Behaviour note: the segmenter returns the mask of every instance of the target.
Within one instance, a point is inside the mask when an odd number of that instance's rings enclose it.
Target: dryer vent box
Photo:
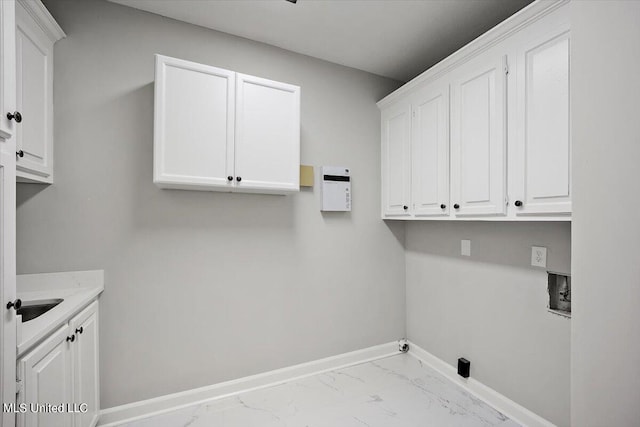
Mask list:
[[[561,314],[567,316],[571,316],[571,278],[569,275],[549,272],[548,276],[549,310],[557,314]]]
[[[348,168],[342,167],[333,167],[323,166],[321,169],[321,185],[322,211],[351,211],[351,187],[350,172]]]

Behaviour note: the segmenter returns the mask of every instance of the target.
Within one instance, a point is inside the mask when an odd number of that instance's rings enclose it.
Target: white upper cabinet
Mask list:
[[[172,58],[156,56],[154,180],[156,184],[168,188],[229,187],[233,184],[227,178],[234,175],[233,154],[234,132],[234,107],[235,73],[221,69]]]
[[[570,29],[568,1],[548,2],[536,1],[496,27],[456,52],[382,100],[378,104],[382,111],[382,217],[413,220],[425,219],[438,220],[528,221],[571,220],[571,144],[569,99],[570,77]]]
[[[411,138],[411,105],[407,103],[401,103],[382,112],[382,192],[383,216],[409,216],[411,168],[410,162],[411,158],[410,148]]]
[[[505,196],[506,182],[506,139],[505,130],[506,108],[505,102],[506,76],[505,71],[506,57],[496,53],[483,55],[465,64],[456,71],[451,90],[452,100],[451,115],[451,151],[452,193],[453,211],[456,216],[469,215],[504,215],[506,208]]]
[[[411,143],[411,170],[412,212],[416,217],[427,216],[441,216],[448,215],[450,210],[449,201],[449,86],[446,81],[434,83],[418,91],[413,104],[413,117]]]
[[[300,104],[299,87],[242,74],[237,74],[235,155],[236,187],[238,191],[251,190],[280,191],[299,191],[299,164]]]
[[[300,100],[300,87],[241,74],[218,68],[163,56],[156,55],[154,153],[154,181],[159,187],[191,190],[236,191],[266,193],[285,193],[299,190]]]
[[[571,214],[571,149],[569,92],[570,84],[570,34],[568,20],[564,13],[553,17],[551,22],[546,21],[536,24],[523,33],[517,57],[516,72],[516,132],[514,144],[515,163],[512,194],[511,198],[515,205],[517,215],[528,215]]]
[[[20,122],[15,125],[16,142],[18,154],[16,167],[18,181],[49,183],[53,183],[53,51],[54,43],[65,35],[49,13],[39,1],[17,0],[16,8],[16,110],[21,117],[12,119]]]

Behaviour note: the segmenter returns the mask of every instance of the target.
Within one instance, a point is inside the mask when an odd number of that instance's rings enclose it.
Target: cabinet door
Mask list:
[[[563,24],[551,31],[547,28],[532,28],[528,39],[522,43],[522,47],[517,56],[517,112],[516,139],[514,143],[517,176],[513,176],[515,184],[511,198],[520,201],[520,206],[515,207],[517,215],[554,214],[571,214],[571,149],[569,92],[570,84],[570,34],[568,24]]]
[[[300,87],[237,73],[235,156],[235,185],[237,191],[268,192],[280,193],[284,192],[299,191],[300,141]]]
[[[76,339],[72,346],[73,382],[73,397],[72,402],[78,405],[87,403],[87,412],[79,412],[74,415],[74,427],[92,427],[97,424],[99,408],[99,377],[98,316],[98,303],[94,302],[70,321],[70,333],[75,333]]]
[[[411,145],[412,175],[411,183],[412,189],[412,203],[414,216],[439,216],[448,215],[449,211],[449,85],[442,82],[436,82],[423,89],[419,92],[413,107],[413,117]]]
[[[452,93],[451,149],[452,187],[452,202],[460,207],[453,210],[456,216],[479,215],[505,215],[506,160],[505,115],[506,57],[488,52],[454,70],[455,76],[451,89]]]
[[[15,4],[14,0],[4,0],[0,2],[0,138],[8,139],[13,134],[15,127],[15,122],[7,118],[7,113],[16,111],[15,98],[15,74],[16,70],[15,57]]]
[[[0,397],[4,403],[14,403],[16,387],[16,312],[13,308],[7,309],[6,304],[16,300],[16,192],[15,169],[15,146],[14,137],[7,140],[0,138],[0,314],[0,378]],[[16,421],[13,413],[3,411],[0,417],[0,425],[4,427],[12,427]],[[4,2],[0,1],[0,10]]]
[[[16,221],[15,139],[12,135],[14,122],[9,122],[6,117],[6,112],[15,111],[15,5],[13,1],[0,1],[0,311],[0,393],[0,398],[3,403],[15,403],[16,389],[16,310],[6,308],[7,303],[16,299],[16,252],[15,241]],[[14,427],[16,416],[9,411],[3,411],[0,417],[0,425],[4,427]]]
[[[16,101],[17,109],[22,115],[22,122],[16,126],[17,149],[22,151],[17,161],[17,177],[32,181],[48,183],[53,182],[53,48],[53,42],[27,11],[21,2],[16,2],[16,9],[16,74],[17,84]]]
[[[49,403],[53,405],[66,404],[71,402],[72,375],[71,371],[70,342],[66,340],[70,332],[67,324],[59,329],[41,344],[22,358],[19,362],[23,388],[18,397],[19,403],[32,404],[44,404]],[[65,411],[61,412],[53,412],[41,411],[33,412],[28,410],[24,413],[18,414],[18,423],[20,427],[71,427],[72,423],[71,413]]]
[[[382,166],[382,193],[383,217],[409,216],[411,174],[411,155],[410,151],[411,125],[411,104],[407,102],[388,108],[382,112],[382,150],[381,154]]]
[[[154,145],[154,183],[163,188],[178,188],[200,190],[231,190],[232,184],[226,177],[234,175],[233,163],[234,115],[234,101],[235,73],[230,71],[182,60],[156,55],[155,102]]]

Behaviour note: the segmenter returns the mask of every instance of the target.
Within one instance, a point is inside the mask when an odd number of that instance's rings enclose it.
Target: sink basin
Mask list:
[[[23,302],[21,308],[17,310],[17,314],[22,315],[22,322],[26,322],[36,318],[50,310],[59,304],[64,300],[62,299],[48,299],[46,300],[39,300],[27,301]]]

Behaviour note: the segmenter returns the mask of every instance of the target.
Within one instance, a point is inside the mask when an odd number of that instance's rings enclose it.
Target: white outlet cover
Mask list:
[[[531,266],[546,268],[547,254],[547,247],[540,247],[532,246],[531,259]]]
[[[470,244],[471,244],[470,240],[461,240],[461,255],[466,256],[470,256]]]

